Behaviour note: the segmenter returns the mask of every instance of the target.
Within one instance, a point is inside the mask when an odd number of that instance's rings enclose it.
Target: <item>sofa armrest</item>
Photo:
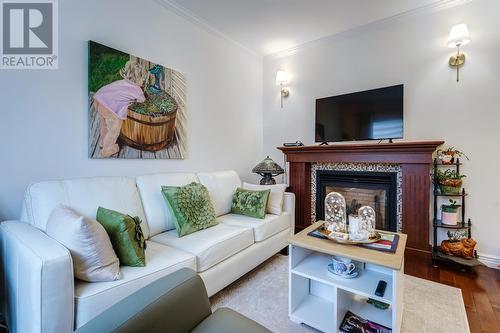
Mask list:
[[[73,331],[74,282],[72,261],[69,251],[63,246],[40,230],[28,224],[17,221],[8,221],[0,223],[2,290],[4,297],[4,313],[11,332],[35,333],[44,332],[50,333],[55,332],[67,333]]]
[[[117,303],[78,329],[75,333],[113,332],[118,333],[146,332],[151,333],[181,333],[190,332],[201,322],[211,314],[211,307],[205,286],[202,280],[192,269],[183,268],[155,281]]]
[[[291,232],[292,236],[294,234],[295,226],[295,194],[291,192],[285,192],[284,194],[283,211],[290,213],[291,217],[290,219],[291,227]]]

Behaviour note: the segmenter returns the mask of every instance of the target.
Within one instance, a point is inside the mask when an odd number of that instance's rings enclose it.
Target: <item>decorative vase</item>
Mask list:
[[[461,191],[461,186],[457,187],[453,186],[449,186],[440,184],[439,186],[441,190],[441,193],[444,194],[459,195]]]
[[[448,178],[447,179],[443,179],[439,181],[439,186],[441,190],[442,194],[446,194],[459,195],[460,193],[463,182],[462,179]]]
[[[439,159],[440,159],[442,164],[447,165],[449,165],[453,163],[454,161],[454,155],[448,154],[441,154],[440,156],[439,154]]]
[[[457,225],[458,221],[458,212],[442,212],[442,223],[446,225]]]

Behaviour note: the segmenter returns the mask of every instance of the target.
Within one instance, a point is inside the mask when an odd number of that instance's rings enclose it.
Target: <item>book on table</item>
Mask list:
[[[340,326],[339,332],[344,333],[391,333],[392,331],[391,329],[371,321],[363,318],[349,311],[347,311],[342,322]]]

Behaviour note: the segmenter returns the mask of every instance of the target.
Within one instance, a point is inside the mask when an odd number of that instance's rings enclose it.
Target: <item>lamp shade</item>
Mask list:
[[[281,70],[277,72],[276,77],[276,83],[277,85],[284,84],[288,82],[288,76],[287,72]]]
[[[460,46],[463,46],[471,42],[471,40],[468,28],[466,24],[459,24],[452,27],[448,38],[448,47],[453,48]]]
[[[285,172],[281,166],[280,166],[275,162],[268,156],[265,159],[255,166],[252,170],[253,173],[256,173],[261,175],[266,174],[279,175]]]

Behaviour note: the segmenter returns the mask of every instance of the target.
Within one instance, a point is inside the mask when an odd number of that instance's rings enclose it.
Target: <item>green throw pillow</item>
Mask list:
[[[270,189],[264,190],[257,190],[257,191],[238,188],[237,189],[233,196],[232,202],[231,213],[239,214],[261,219],[265,218],[266,209],[268,198],[270,193]]]
[[[140,267],[145,266],[145,255],[146,243],[140,226],[141,220],[137,217],[133,217],[111,210],[99,207],[97,213],[96,219],[103,226],[110,238],[114,250],[119,258],[120,264],[125,266]]]
[[[181,237],[192,233],[218,224],[213,206],[210,199],[209,193],[206,187],[195,182],[189,184],[181,187],[169,186],[162,186],[161,190],[166,203],[174,217],[176,229],[179,237]]]

